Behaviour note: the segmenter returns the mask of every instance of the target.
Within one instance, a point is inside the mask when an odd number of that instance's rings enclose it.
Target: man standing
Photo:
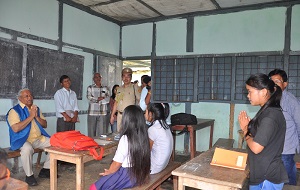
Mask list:
[[[112,110],[110,118],[110,123],[113,124],[114,122],[114,115],[118,110],[117,121],[117,131],[120,132],[121,128],[122,115],[123,111],[126,107],[130,105],[134,105],[138,102],[140,98],[139,88],[138,86],[131,83],[132,77],[132,70],[129,68],[124,68],[122,71],[122,78],[123,84],[120,88],[119,86],[115,99],[116,101]]]
[[[88,119],[88,136],[93,137],[98,136],[98,135],[107,133],[107,129],[109,124],[108,111],[108,105],[110,98],[108,89],[106,86],[102,86],[101,81],[102,77],[99,73],[95,73],[93,77],[94,84],[87,87],[87,99],[89,100]]]
[[[79,121],[78,118],[78,111],[79,111],[77,103],[77,97],[75,92],[70,89],[71,83],[70,79],[67,75],[63,75],[60,77],[60,81],[62,88],[55,93],[54,97],[56,110],[57,124],[57,132],[67,131],[71,130],[75,130],[75,123]]]
[[[32,168],[32,160],[34,148],[44,148],[50,146],[50,137],[44,129],[47,127],[47,122],[39,108],[35,105],[33,105],[33,97],[29,89],[21,89],[18,94],[19,104],[18,104],[9,110],[6,117],[9,130],[11,150],[15,150],[20,149],[21,159],[22,164],[24,171],[26,175],[26,182],[31,186],[35,186],[38,184],[34,176]],[[49,153],[44,164],[44,168],[39,172],[39,177],[44,178],[50,178],[50,164]]]
[[[288,80],[286,72],[284,70],[276,69],[269,73],[269,77],[281,88],[283,92],[280,104],[286,121],[286,130],[285,141],[283,150],[282,155],[282,160],[288,174],[289,180],[289,185],[296,185],[296,175],[297,171],[296,166],[294,159],[295,153],[299,152],[299,145],[300,125],[300,101],[291,93],[286,90],[288,84]]]

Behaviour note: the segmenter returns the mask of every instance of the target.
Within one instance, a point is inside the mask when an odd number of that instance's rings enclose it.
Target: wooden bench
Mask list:
[[[12,178],[11,177],[8,181],[6,190],[7,189],[8,190],[12,189],[10,190],[28,190],[28,184],[26,182],[22,181]]]
[[[181,165],[181,163],[179,162],[170,161],[166,168],[162,171],[161,172],[156,174],[150,175],[150,179],[148,183],[141,185],[143,186],[138,186],[133,188],[127,189],[125,190],[154,190],[154,189],[158,190],[160,189],[160,185],[172,175],[171,172]],[[177,177],[173,176],[173,183],[174,189],[178,189],[178,182]]]
[[[284,185],[283,188],[283,190],[299,190],[300,188],[300,186],[286,185]]]
[[[215,144],[214,143],[213,147],[226,148],[233,148],[234,139],[231,139],[219,138]]]
[[[8,158],[14,158],[14,163],[11,171],[15,174],[16,173],[19,171],[19,166],[18,157],[22,156],[20,154],[20,150],[17,150],[13,151],[8,149],[10,148],[4,148],[4,149],[8,155]],[[42,166],[40,164],[42,153],[45,150],[36,148],[35,150],[34,148],[34,153],[38,153],[37,161],[36,166],[38,167]]]

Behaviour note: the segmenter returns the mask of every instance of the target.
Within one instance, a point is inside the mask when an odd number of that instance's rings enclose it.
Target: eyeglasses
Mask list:
[[[10,177],[10,172],[8,168],[6,170],[6,175],[0,178],[0,180],[6,179],[7,181]]]

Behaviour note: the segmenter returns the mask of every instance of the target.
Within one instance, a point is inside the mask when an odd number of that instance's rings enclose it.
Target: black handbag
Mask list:
[[[192,114],[182,113],[179,113],[171,115],[171,125],[195,125],[197,124],[197,120],[196,116]]]

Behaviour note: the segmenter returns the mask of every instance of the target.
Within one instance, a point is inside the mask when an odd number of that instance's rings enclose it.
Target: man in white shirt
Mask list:
[[[71,83],[70,78],[66,75],[62,75],[60,78],[60,82],[62,86],[62,88],[55,93],[54,97],[56,110],[57,124],[57,132],[67,131],[71,130],[75,130],[75,123],[79,121],[78,118],[78,110],[79,112],[77,101],[77,96],[75,92],[70,89]]]

